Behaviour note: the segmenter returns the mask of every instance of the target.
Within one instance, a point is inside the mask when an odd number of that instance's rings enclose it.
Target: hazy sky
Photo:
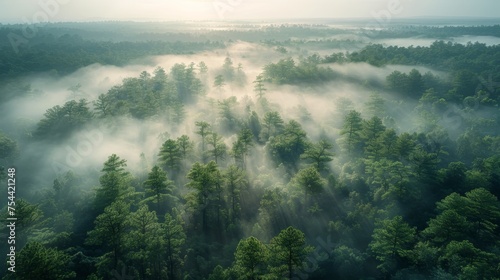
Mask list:
[[[500,0],[349,0],[0,0],[0,22],[5,23],[47,21],[55,22],[60,21],[124,20],[159,20],[163,21],[176,20],[265,19],[318,18],[349,18],[353,17],[372,18],[383,11],[393,17],[440,16],[496,17],[500,18]],[[40,3],[57,3],[57,6],[47,10],[42,7]]]

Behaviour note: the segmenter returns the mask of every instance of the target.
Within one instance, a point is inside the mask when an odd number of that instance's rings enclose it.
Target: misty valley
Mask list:
[[[49,23],[35,28],[18,24],[0,25],[0,177],[4,185],[15,180],[15,198],[0,200],[2,220],[9,220],[9,209],[15,209],[15,238],[5,246],[14,229],[2,226],[2,279],[88,279],[251,280],[262,279],[500,279],[500,45],[500,25],[488,21],[463,24],[430,20],[400,21],[368,30],[363,22],[323,20],[279,22],[252,21],[196,22],[83,22]],[[7,273],[13,265],[16,273]]]

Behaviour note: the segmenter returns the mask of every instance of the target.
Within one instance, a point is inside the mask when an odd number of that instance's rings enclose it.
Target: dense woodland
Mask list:
[[[276,54],[252,76],[240,57],[224,49],[237,43],[224,39],[205,42],[211,31],[200,34],[200,41],[138,41],[111,42],[79,37],[92,31],[65,30],[61,35],[48,27],[31,46],[16,54],[4,43],[0,55],[1,102],[5,104],[17,98],[32,98],[38,94],[25,77],[41,73],[60,79],[82,67],[95,63],[121,66],[136,58],[151,55],[197,53],[218,50],[223,63],[211,64],[203,61],[179,62],[168,68],[157,65],[154,70],[127,77],[95,98],[75,98],[49,108],[42,117],[30,124],[3,125],[0,134],[0,162],[4,181],[7,167],[16,166],[19,185],[16,198],[17,228],[16,274],[5,273],[3,279],[209,279],[500,279],[500,129],[500,46],[477,43],[461,44],[439,40],[429,46],[399,47],[345,40],[319,39],[312,43],[305,34],[314,29],[314,38],[348,32],[322,26],[290,26],[252,27],[248,36],[262,39],[254,42]],[[154,131],[152,138],[159,143],[151,154],[146,151],[151,142],[138,142],[145,150],[131,159],[111,150],[95,168],[56,166],[57,173],[45,172],[44,152],[50,154],[50,145],[65,145],[82,131],[94,131],[92,137],[103,138],[132,129],[128,123],[159,123],[169,129]],[[464,35],[499,36],[499,26],[472,27],[401,27],[379,33],[379,37],[427,36],[431,38]],[[365,65],[377,73],[392,65],[410,66],[409,71],[395,70],[378,80],[335,70],[348,65]],[[286,107],[284,93],[322,101],[323,105]],[[328,91],[345,83],[355,84],[363,91],[333,96]],[[319,55],[310,49],[354,46],[353,51]],[[219,31],[236,42],[245,31]],[[328,118],[318,119],[315,110],[327,110]],[[67,89],[78,97],[81,84]],[[280,33],[284,39],[268,40],[269,34]],[[37,158],[26,153],[37,149]],[[17,27],[6,26],[3,33]]]

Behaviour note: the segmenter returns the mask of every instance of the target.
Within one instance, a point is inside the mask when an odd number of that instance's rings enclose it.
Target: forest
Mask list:
[[[39,29],[34,38],[13,47],[7,35],[22,34],[22,25],[0,25],[0,179],[6,183],[15,167],[16,256],[14,273],[9,273],[8,227],[2,227],[2,279],[166,279],[170,280],[393,279],[500,279],[500,25],[449,26],[397,25],[367,34],[362,28],[333,27],[325,23],[298,24],[227,23],[218,29],[192,23],[163,23],[101,22],[49,24]],[[2,221],[8,219],[8,199],[0,200]],[[404,40],[401,44],[391,44],[393,39]]]

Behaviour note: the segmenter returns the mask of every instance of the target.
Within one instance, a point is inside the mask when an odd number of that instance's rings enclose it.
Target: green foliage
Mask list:
[[[56,249],[50,248],[46,248],[41,244],[37,242],[30,242],[20,251],[16,261],[16,270],[15,274],[16,279],[27,280],[35,278],[42,280],[65,279],[75,279],[76,273],[68,268],[71,261],[70,256]]]
[[[314,167],[319,171],[329,170],[326,165],[329,161],[330,163],[333,159],[334,153],[332,152],[333,144],[332,144],[326,140],[321,140],[316,144],[309,145],[301,156],[301,158],[305,159],[312,162]]]
[[[226,270],[224,270],[222,266],[218,265],[214,268],[214,269],[212,273],[210,274],[208,279],[211,280],[226,280],[229,278],[227,277],[228,271]]]
[[[181,250],[186,240],[186,236],[183,229],[181,221],[182,221],[179,217],[171,215],[167,213],[165,216],[165,220],[162,226],[165,249],[166,263],[167,263],[169,279],[181,279],[180,275],[182,274],[181,269],[180,269],[183,263],[183,257],[181,254]],[[174,210],[173,213],[177,213]]]
[[[318,171],[315,167],[310,167],[308,168],[302,169],[292,178],[292,182],[296,184],[299,188],[303,189],[306,198],[309,196],[318,194],[323,191],[327,181],[323,179]]]
[[[466,237],[466,233],[470,230],[470,225],[465,217],[461,215],[454,210],[449,209],[444,211],[433,219],[429,220],[429,226],[422,233],[427,236],[434,242],[438,244],[445,244],[453,240],[462,240]]]
[[[122,159],[115,154],[112,154],[104,164],[102,171],[104,174],[99,179],[100,187],[96,189],[96,193],[94,203],[94,209],[97,213],[101,213],[104,208],[110,205],[117,200],[124,199],[131,193],[130,180],[130,175],[124,168],[126,165],[126,160]]]
[[[93,119],[93,115],[88,105],[88,102],[84,99],[77,101],[74,100],[66,102],[62,107],[58,105],[48,109],[44,115],[44,118],[38,122],[37,127],[34,133],[34,136],[42,139],[59,139],[68,135],[77,129],[82,127]]]
[[[306,149],[309,144],[306,133],[302,128],[302,127],[297,121],[291,120],[284,127],[282,132],[275,137],[270,140],[270,149],[271,153],[278,164],[281,163],[292,166],[295,166],[300,158],[300,156]]]
[[[175,201],[175,197],[172,196],[173,192],[174,186],[172,181],[168,180],[166,173],[157,166],[154,166],[149,174],[147,179],[144,183],[145,187],[146,197],[145,202],[153,201],[156,205],[156,209],[159,214],[165,210],[162,206],[166,201],[170,202]]]
[[[17,142],[8,137],[0,131],[0,161],[5,160],[11,159],[17,155],[18,151],[18,147]]]
[[[418,70],[412,69],[408,74],[397,71],[392,72],[388,77],[387,75],[387,80],[388,88],[397,92],[408,96],[416,99],[420,98],[424,90],[424,84],[422,76]]]
[[[491,277],[495,271],[489,266],[489,262],[493,261],[492,255],[484,252],[474,246],[471,242],[466,240],[462,241],[451,241],[446,247],[443,255],[439,260],[447,267],[448,267],[452,274],[459,275],[459,279],[483,279]]]
[[[248,154],[250,149],[254,144],[253,143],[253,135],[250,129],[247,128],[243,128],[238,134],[237,139],[235,143],[233,143],[232,151],[231,151],[233,156],[234,156],[236,162],[240,162],[243,167],[245,162],[245,158]]]
[[[256,141],[260,141],[259,136],[261,133],[262,129],[262,125],[259,117],[255,111],[252,111],[251,115],[248,121],[248,126],[253,135],[253,136]]]
[[[223,76],[225,80],[231,81],[234,79],[235,71],[232,60],[230,57],[226,57],[224,61],[224,63],[222,67],[222,76]]]
[[[160,163],[168,170],[174,172],[179,170],[181,162],[182,157],[182,153],[180,149],[178,141],[172,139],[168,139],[163,143],[159,153]]]
[[[211,128],[210,124],[204,121],[197,121],[195,124],[198,129],[195,133],[201,136],[201,150],[202,154],[204,154],[206,149],[205,145],[208,135],[210,135],[212,131],[211,132]]]
[[[365,103],[366,108],[367,112],[370,116],[375,117],[383,118],[386,114],[386,106],[384,98],[383,98],[378,94],[375,93],[370,95],[370,97],[369,101]]]
[[[230,213],[229,211],[231,223],[236,223],[240,216],[241,207],[240,206],[240,196],[242,187],[247,184],[246,175],[244,171],[235,165],[230,165],[225,171],[223,175],[227,193],[227,200],[229,205]]]
[[[370,243],[370,247],[377,260],[381,262],[378,268],[380,268],[383,272],[388,273],[392,272],[398,268],[401,261],[409,256],[412,247],[413,247],[415,240],[416,229],[411,227],[405,222],[401,216],[397,216],[393,218],[381,221],[373,233],[373,241]]]
[[[274,84],[290,84],[313,83],[329,81],[335,79],[336,77],[334,73],[330,68],[324,67],[320,67],[318,59],[309,59],[311,58],[302,61],[297,65],[292,58],[282,59],[278,62],[269,64],[264,67],[264,78]]]
[[[227,153],[227,147],[225,143],[223,142],[223,138],[216,133],[214,132],[213,132],[208,135],[207,141],[208,145],[212,147],[208,151],[208,152],[213,158],[216,164],[217,164],[219,160],[224,160]]]
[[[262,140],[267,141],[271,136],[275,136],[279,133],[281,132],[284,127],[284,122],[279,113],[275,111],[271,112],[267,112],[264,117],[263,120],[263,124],[262,124],[264,129],[262,130],[261,137]]]
[[[256,80],[252,83],[256,84],[254,86],[254,91],[258,97],[260,99],[264,97],[265,93],[267,90],[264,85],[264,78],[262,74],[259,74],[256,78]]]
[[[238,244],[235,254],[235,262],[234,269],[239,275],[239,279],[245,280],[249,280],[258,279],[262,275],[265,270],[267,262],[268,254],[268,250],[266,246],[260,242],[256,237],[251,237],[241,240]]]
[[[179,150],[183,159],[187,159],[189,155],[193,152],[194,145],[193,141],[190,140],[189,136],[185,135],[183,135],[178,138],[177,139],[177,144],[179,148]]]
[[[158,222],[156,213],[153,211],[149,211],[148,207],[145,205],[139,208],[136,212],[130,214],[126,219],[125,223],[128,225],[129,229],[123,236],[123,251],[125,251],[128,259],[132,261],[139,272],[140,278],[143,279],[147,276],[150,277],[157,277],[161,276],[161,272],[159,268],[161,264],[161,248],[163,244],[163,240],[161,238],[161,228]]]
[[[366,169],[366,173],[372,175],[368,177],[368,183],[377,187],[374,193],[374,197],[375,201],[390,199],[394,199],[398,201],[405,199],[409,200],[417,195],[411,190],[409,185],[414,174],[409,166],[406,166],[402,163],[398,161],[391,161],[384,158],[378,161],[372,162],[368,162]]]
[[[187,196],[192,206],[196,212],[201,212],[201,222],[203,230],[207,230],[209,222],[209,211],[214,202],[217,186],[220,180],[220,174],[217,165],[214,160],[206,164],[201,164],[197,162],[193,165],[187,176],[190,181],[187,185],[190,188],[194,189],[196,191],[191,196]]]
[[[498,279],[500,207],[499,203],[500,161],[498,62],[499,46],[437,42],[427,47],[389,47],[348,39],[325,39],[351,36],[353,31],[318,25],[273,25],[220,31],[166,32],[179,23],[143,24],[119,23],[54,24],[44,26],[15,56],[7,36],[20,26],[0,26],[1,96],[7,122],[2,127],[9,135],[0,133],[0,164],[17,167],[16,224],[19,273],[4,278],[101,279],[119,278],[150,279],[287,279],[297,276],[313,279]],[[265,45],[281,58],[266,64],[249,89],[257,96],[242,96],[247,77],[242,62],[256,67],[261,60],[249,53],[228,54],[221,68],[211,68],[203,62],[186,64],[172,61],[170,70],[160,67],[126,78],[91,100],[70,101],[48,110],[41,120],[11,119],[8,100],[38,100],[43,94],[37,83],[30,86],[27,79],[10,79],[55,69],[46,75],[54,80],[92,62],[116,66],[143,55],[186,52],[224,46],[215,40],[234,42],[239,39]],[[102,124],[102,131],[119,137],[136,133],[128,127],[129,121],[145,124],[136,140],[146,145],[139,159],[131,158],[130,170],[125,161],[114,154],[105,161],[101,174],[90,165],[72,166],[73,170],[54,179],[42,165],[62,155],[51,143],[64,145],[91,123]],[[462,27],[395,26],[375,33],[373,39],[471,35],[499,36],[500,26]],[[347,69],[359,69],[364,61],[376,66],[395,65],[434,69],[440,72],[394,71],[382,81],[374,76],[361,75]],[[151,152],[148,132],[157,125],[162,127],[161,147]],[[76,99],[91,88],[83,81],[72,81],[66,91]],[[356,85],[356,93],[330,100],[344,84]],[[336,53],[324,57],[304,54],[334,49],[356,49],[351,53]],[[103,38],[110,42],[86,41],[74,35],[58,35],[69,30],[90,38]],[[203,97],[214,79],[219,98]],[[146,38],[165,41],[111,43],[126,38],[140,41]],[[189,113],[197,114],[194,128],[184,121]],[[288,92],[285,99],[269,95],[268,85],[275,92]],[[325,63],[352,64],[332,70]],[[313,254],[305,239],[319,243]],[[148,164],[145,156],[151,153],[159,155]],[[235,94],[221,95],[226,84]],[[143,33],[148,26],[155,26],[155,33]],[[127,35],[114,32],[120,28],[127,30]],[[2,167],[2,180],[10,178]],[[358,95],[368,92],[360,104]]]
[[[313,249],[312,247],[306,245],[305,236],[303,232],[292,227],[288,227],[280,232],[278,235],[271,240],[270,257],[273,264],[273,272],[279,277],[285,276],[289,279],[292,279],[294,274],[294,270],[301,268],[306,257]]]
[[[235,96],[233,96],[226,99],[219,101],[218,100],[219,115],[222,121],[222,126],[225,127],[230,130],[234,130],[234,129],[238,124],[238,120],[236,115],[235,108],[238,104],[237,100]]]
[[[112,251],[113,259],[112,267],[116,270],[118,262],[121,258],[123,253],[124,239],[126,231],[126,225],[129,218],[129,211],[130,205],[129,205],[122,201],[116,201],[105,208],[103,213],[96,218],[95,222],[95,228],[88,233],[86,243],[90,245],[104,245],[104,248]]]
[[[217,88],[220,92],[225,85],[226,85],[224,77],[221,75],[217,75],[214,80],[214,81],[213,87]]]
[[[208,71],[208,67],[205,62],[202,61],[198,63],[199,72],[200,74],[205,75]]]
[[[187,66],[184,64],[175,64],[171,69],[170,76],[175,87],[176,95],[176,99],[182,102],[189,102],[193,101],[196,96],[202,93],[202,83],[195,75],[194,63]]]
[[[340,133],[343,137],[341,141],[342,146],[344,150],[346,150],[349,154],[353,154],[357,149],[358,145],[361,141],[361,132],[363,127],[362,122],[361,114],[359,112],[352,110],[345,117],[343,127]]]

